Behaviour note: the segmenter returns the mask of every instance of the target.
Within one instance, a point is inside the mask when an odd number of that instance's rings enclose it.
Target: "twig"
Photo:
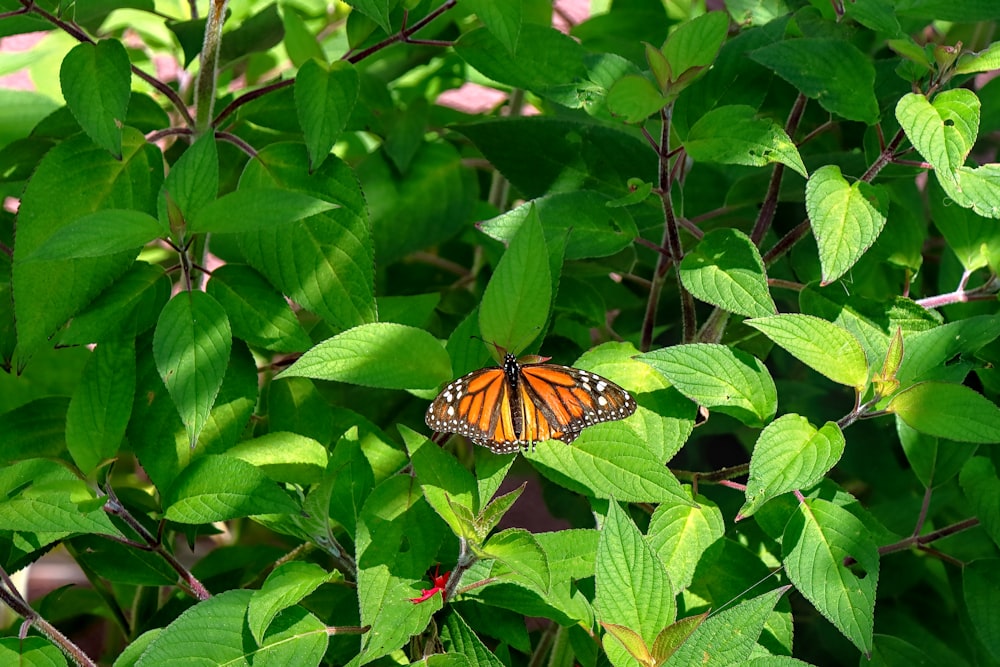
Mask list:
[[[784,171],[784,164],[779,162],[774,164],[767,192],[753,229],[750,235],[751,241],[758,247],[772,223],[777,207],[781,182]],[[794,136],[798,128],[808,98],[800,93],[795,100],[786,123],[785,130],[789,137]]]

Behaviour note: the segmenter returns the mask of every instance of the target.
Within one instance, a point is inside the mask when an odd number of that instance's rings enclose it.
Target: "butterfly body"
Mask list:
[[[555,438],[569,444],[587,427],[597,423],[626,418],[635,411],[636,405],[629,393],[609,380],[590,372],[562,365],[541,363],[519,363],[514,355],[506,354],[502,367],[484,368],[468,374],[448,384],[431,404],[425,416],[425,423],[434,431],[459,434],[497,453],[509,453],[532,447],[538,442]]]

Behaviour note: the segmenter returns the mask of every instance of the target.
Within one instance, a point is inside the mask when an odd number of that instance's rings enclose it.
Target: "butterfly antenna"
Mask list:
[[[736,601],[741,599],[752,590],[763,583],[768,579],[776,575],[784,570],[784,566],[782,565],[777,568],[753,584],[752,584],[746,589],[716,609],[713,609],[708,616],[711,617],[735,604]]]

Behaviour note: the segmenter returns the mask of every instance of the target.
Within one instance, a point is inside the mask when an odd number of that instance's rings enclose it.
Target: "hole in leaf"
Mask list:
[[[409,551],[410,545],[408,537],[404,535],[400,540],[399,551],[401,553],[405,553]]]
[[[864,579],[869,575],[865,568],[860,565],[857,561],[851,559],[849,560],[853,561],[848,564],[848,569],[860,580]]]
[[[951,119],[947,119],[943,122],[946,127],[950,127],[955,125],[955,121]]]

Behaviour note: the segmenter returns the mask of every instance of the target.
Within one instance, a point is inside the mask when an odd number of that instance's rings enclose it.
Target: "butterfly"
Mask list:
[[[587,427],[602,422],[624,419],[636,411],[636,403],[628,392],[616,384],[594,373],[567,366],[543,363],[548,358],[541,358],[539,363],[520,363],[513,354],[505,354],[502,366],[483,368],[455,380],[446,386],[429,406],[424,421],[433,431],[459,434],[499,454],[516,452],[523,448],[531,448],[538,442],[555,438],[569,444]]]

